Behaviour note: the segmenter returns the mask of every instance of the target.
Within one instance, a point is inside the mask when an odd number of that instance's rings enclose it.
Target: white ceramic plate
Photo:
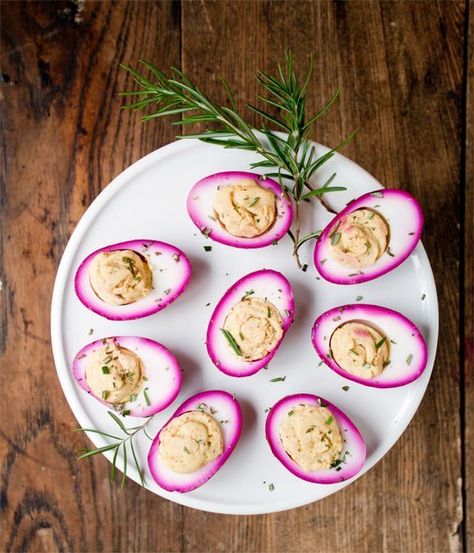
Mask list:
[[[136,441],[139,459],[145,470],[146,487],[152,492],[181,504],[213,512],[239,514],[269,513],[296,507],[318,500],[350,484],[352,480],[332,485],[316,485],[297,479],[273,457],[264,435],[265,410],[285,395],[303,392],[318,394],[337,405],[351,417],[366,439],[368,456],[360,476],[382,458],[398,439],[412,418],[423,396],[432,371],[438,337],[438,311],[435,285],[427,256],[421,244],[404,264],[387,275],[368,283],[352,286],[338,286],[318,279],[312,260],[314,241],[302,246],[302,259],[308,266],[307,272],[298,271],[290,254],[291,241],[286,237],[276,246],[253,250],[236,249],[207,240],[193,225],[185,209],[188,190],[198,180],[211,173],[229,170],[249,170],[249,162],[257,160],[253,153],[220,148],[192,140],[172,143],[148,155],[131,166],[106,187],[85,213],[69,241],[58,271],[52,301],[52,343],[58,375],[68,402],[80,425],[108,431],[116,429],[105,408],[77,386],[70,373],[74,354],[91,340],[113,335],[140,335],[159,341],[174,352],[184,370],[182,391],[175,403],[151,421],[147,431],[153,436],[184,399],[199,391],[215,388],[235,393],[243,409],[243,433],[234,453],[216,475],[202,487],[188,494],[170,493],[158,488],[147,469],[146,456],[151,443],[143,434]],[[428,367],[419,380],[405,387],[384,390],[365,387],[344,379],[320,363],[310,341],[311,327],[317,315],[333,306],[353,302],[361,294],[365,303],[375,303],[398,310],[414,321],[424,334],[429,350]],[[108,321],[86,309],[75,296],[73,282],[75,272],[82,259],[101,246],[135,238],[152,238],[175,244],[188,255],[193,266],[191,285],[176,302],[161,312],[141,320],[120,322]],[[204,342],[208,321],[216,302],[233,282],[247,273],[265,267],[281,271],[292,283],[296,299],[295,321],[268,369],[247,378],[232,378],[218,371],[208,358]],[[314,184],[320,184],[336,171],[337,176],[333,184],[347,186],[349,191],[333,193],[326,198],[339,210],[351,199],[381,186],[372,176],[342,155],[336,154],[315,177]],[[331,216],[316,203],[302,205],[306,232],[322,229]],[[106,443],[101,436],[89,433],[89,437],[98,448]],[[127,473],[136,482],[140,478],[130,462]],[[286,381],[273,383],[269,379],[286,375]],[[212,245],[212,251],[204,252],[203,245]],[[325,147],[317,146],[319,155],[327,151]],[[133,426],[139,419],[129,419],[128,425]]]

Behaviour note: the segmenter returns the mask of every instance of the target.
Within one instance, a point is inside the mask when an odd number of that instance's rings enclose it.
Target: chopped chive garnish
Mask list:
[[[331,244],[333,245],[337,245],[339,242],[341,237],[341,233],[337,232],[335,233],[334,233],[331,240]]]
[[[290,410],[288,413],[288,416],[292,416],[294,414],[294,410]]]
[[[267,318],[271,318],[271,312],[270,307],[267,307]]]
[[[246,298],[255,293],[256,292],[252,289],[247,291],[246,291],[244,295],[242,296],[241,301],[245,300]]]
[[[150,406],[151,404],[151,403],[148,396],[147,392],[148,388],[145,388],[143,391],[144,396],[146,404],[148,405],[146,406]]]
[[[243,356],[242,352],[238,344],[235,339],[230,332],[225,329],[221,328],[221,331],[224,336],[233,350],[236,354],[237,355],[241,357]]]
[[[368,214],[367,218],[370,220],[374,217],[375,213],[373,212],[371,212],[369,216]]]
[[[353,349],[349,349],[349,352],[353,353],[354,355],[359,356],[359,354]]]
[[[384,196],[384,195],[383,191],[375,191],[371,193],[371,196],[383,198]]]
[[[390,247],[387,247],[386,251],[389,256],[394,257],[394,255],[392,251],[391,252]]]
[[[331,238],[336,234],[340,224],[340,222],[338,222],[334,228],[334,230],[333,228],[329,235],[329,238]]]
[[[92,335],[94,331],[91,327],[88,332],[88,335]]]
[[[164,289],[164,294],[166,295],[170,295],[169,294],[171,290],[169,288],[165,290]]]
[[[205,305],[206,307],[210,306],[210,302],[209,302]]]
[[[239,331],[239,336],[242,342],[243,340],[244,342],[245,338],[244,335],[240,332]]]
[[[407,365],[410,365],[412,361],[413,357],[413,354],[410,353],[407,358],[406,361]]]
[[[356,301],[361,301],[363,298],[363,296],[360,296],[360,295],[356,297]]]
[[[386,337],[383,337],[380,341],[375,344],[375,347],[377,351],[385,342],[386,340]]]
[[[102,397],[102,399],[106,400],[109,395],[109,391],[104,390],[101,395]]]
[[[426,294],[422,294],[421,298],[422,302],[426,297]]]
[[[212,250],[212,246],[204,246],[203,249],[204,247],[204,251],[208,252]]]
[[[136,401],[137,397],[137,395],[135,394],[131,394],[129,397],[129,401],[132,402]]]
[[[305,433],[308,433],[313,431],[315,427],[313,426],[312,426],[308,428]]]
[[[343,391],[347,391],[349,390],[349,386],[347,385],[343,386],[342,389]]]
[[[270,380],[270,382],[282,382],[286,380],[286,376],[282,377],[277,377]]]
[[[334,421],[333,416],[330,416],[325,422],[326,425],[330,425],[333,421],[333,419]]]
[[[190,451],[189,450],[185,445],[183,449],[187,454],[190,454]]]
[[[122,412],[122,416],[126,416],[130,415],[130,410],[125,410]]]
[[[248,207],[253,207],[258,202],[260,198],[258,197],[256,197],[253,201]]]
[[[268,488],[270,492],[274,491],[275,487],[273,483],[270,483],[268,486]]]
[[[102,373],[105,374],[109,374],[110,372],[109,367],[105,366],[102,366]]]
[[[108,357],[104,358],[103,363],[105,364],[109,363],[112,359],[110,356],[106,356]]]
[[[305,263],[302,267],[302,271],[305,272],[307,271],[308,267],[307,263],[306,265]]]

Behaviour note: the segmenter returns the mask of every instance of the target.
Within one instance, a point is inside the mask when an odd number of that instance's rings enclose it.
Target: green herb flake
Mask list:
[[[386,341],[386,337],[383,337],[380,341],[375,344],[376,351],[377,350],[381,348],[379,347],[383,347],[382,346]]]
[[[294,410],[290,410],[288,413],[288,416],[292,416],[294,414]]]
[[[333,421],[334,419],[332,415],[325,421],[326,426],[327,425],[330,425]]]
[[[247,291],[246,291],[244,295],[242,296],[241,301],[245,300],[247,298],[251,295],[255,293],[256,292],[252,289]]]
[[[243,357],[243,354],[238,344],[235,339],[230,332],[225,329],[221,328],[220,330],[233,350],[238,356]]]
[[[109,374],[110,372],[109,367],[105,366],[102,366],[102,370],[101,368],[103,374]]]
[[[125,410],[122,412],[122,416],[125,416],[123,417],[130,415],[131,410],[130,412],[130,410]]]
[[[185,446],[184,446],[183,450],[189,455],[190,453],[189,449]]]
[[[105,390],[103,391],[102,391],[101,395],[102,399],[106,400],[109,396],[110,392]]]
[[[282,382],[286,380],[286,376],[282,377],[277,377],[270,380],[270,382],[274,383],[278,382]]]
[[[271,312],[270,307],[267,307],[267,318],[271,318]]]
[[[413,359],[413,354],[410,353],[407,358],[406,360],[406,364],[409,365],[410,365]]]
[[[204,251],[208,252],[212,251],[212,246],[203,246]]]
[[[271,492],[275,490],[275,487],[273,483],[270,483],[268,486],[269,491]]]
[[[258,197],[256,197],[248,207],[250,208],[256,205],[260,198]]]
[[[137,395],[135,394],[131,394],[129,397],[129,401],[132,402],[136,401],[137,399]]]
[[[337,233],[334,233],[331,239],[331,245],[337,245],[339,242],[341,237],[341,233],[339,232],[335,232]]]
[[[88,335],[92,335],[94,331],[93,327],[92,329],[91,327],[88,332]]]
[[[363,300],[363,296],[360,295],[356,297],[356,300],[357,302]]]
[[[147,406],[150,406],[151,404],[150,399],[149,399],[147,391],[148,391],[148,388],[145,388],[143,391],[143,393]]]
[[[421,299],[423,302],[426,297],[426,294],[422,294]]]
[[[306,272],[308,268],[308,264],[304,264],[302,267],[302,271],[305,272]]]
[[[347,391],[351,388],[347,385],[343,386],[342,385],[342,389],[343,391]]]
[[[380,191],[375,191],[371,193],[371,196],[376,197],[382,198],[384,197],[384,193],[381,189]]]

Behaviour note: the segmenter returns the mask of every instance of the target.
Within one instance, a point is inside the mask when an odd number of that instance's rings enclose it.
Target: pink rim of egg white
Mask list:
[[[424,339],[420,331],[414,323],[398,312],[381,306],[365,304],[350,304],[331,309],[323,313],[316,319],[312,331],[312,342],[321,360],[339,375],[350,380],[367,386],[379,388],[393,388],[408,384],[419,378],[427,366],[427,347]],[[330,342],[333,332],[343,324],[356,321],[368,324],[388,339],[390,364],[384,369],[380,375],[370,378],[366,378],[354,375],[341,368],[334,360],[330,354]]]
[[[382,189],[365,194],[354,200],[336,216],[332,220],[325,228],[316,242],[314,253],[314,263],[320,275],[326,280],[333,283],[342,285],[355,284],[370,281],[391,271],[404,262],[410,255],[420,240],[423,224],[423,216],[421,207],[417,200],[406,191],[395,189]],[[384,217],[390,227],[390,237],[388,248],[374,264],[360,270],[344,266],[331,257],[330,248],[332,235],[341,219],[354,211],[363,208],[372,209]]]
[[[292,289],[288,280],[280,273],[273,270],[263,269],[246,275],[236,282],[224,295],[217,305],[211,317],[207,332],[206,342],[208,354],[216,367],[222,372],[230,376],[239,377],[246,377],[254,374],[267,365],[276,353],[288,329],[293,321],[294,313],[294,302]],[[245,295],[252,290],[254,291],[248,298],[255,298],[266,299],[278,309],[283,322],[283,336],[274,349],[263,358],[255,361],[248,361],[242,360],[234,354],[221,330],[224,326],[226,317],[234,305],[240,302]]]
[[[190,280],[192,272],[191,264],[185,254],[175,246],[160,241],[145,239],[136,239],[106,246],[98,249],[86,257],[77,270],[75,277],[75,291],[81,302],[90,310],[110,320],[132,320],[148,316],[162,310],[177,299],[185,290]],[[96,255],[102,252],[109,252],[127,249],[133,250],[148,260],[153,276],[153,287],[149,294],[138,301],[125,305],[112,305],[108,304],[98,297],[90,284],[89,273],[90,267]]]
[[[236,398],[226,391],[216,390],[200,392],[186,400],[176,411],[158,433],[152,443],[148,456],[148,463],[150,471],[156,483],[165,490],[183,493],[189,492],[201,486],[206,482],[221,468],[233,451],[239,439],[242,428],[242,415],[240,406]],[[173,472],[162,462],[159,455],[160,435],[162,430],[175,418],[187,412],[201,409],[215,418],[220,424],[223,436],[223,453],[193,473],[185,474]]]
[[[267,417],[265,430],[267,440],[274,455],[285,467],[296,476],[311,483],[326,484],[332,484],[347,480],[356,475],[361,469],[366,459],[366,447],[365,442],[361,434],[349,417],[336,407],[324,399],[312,394],[301,393],[287,396],[278,401],[271,409]],[[297,464],[288,454],[284,448],[280,438],[279,431],[283,418],[288,416],[289,412],[300,404],[327,408],[338,424],[343,438],[342,462],[335,467],[319,471],[307,471]]]
[[[268,246],[279,240],[286,234],[292,223],[293,217],[293,208],[291,202],[276,181],[258,174],[249,172],[232,171],[217,173],[206,177],[197,182],[192,188],[187,198],[187,208],[189,215],[194,223],[203,234],[216,241],[231,246],[241,248],[259,248]],[[232,235],[222,226],[214,215],[214,202],[218,187],[235,184],[242,180],[252,180],[262,187],[270,190],[276,195],[276,219],[274,223],[267,231],[260,235],[252,238],[238,237]]]
[[[124,403],[123,411],[130,411],[130,416],[141,417],[149,417],[163,410],[171,404],[177,397],[181,388],[182,378],[181,368],[173,354],[163,345],[148,338],[133,336],[117,336],[104,339],[97,340],[84,346],[76,355],[73,361],[72,371],[75,379],[82,389],[108,408],[113,409],[112,405],[93,393],[86,380],[86,368],[89,356],[95,349],[104,348],[104,340],[113,340],[121,347],[129,350],[139,356],[142,361],[146,378],[141,390],[137,397],[136,401]]]

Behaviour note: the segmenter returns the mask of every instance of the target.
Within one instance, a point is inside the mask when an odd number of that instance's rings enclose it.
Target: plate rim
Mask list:
[[[68,273],[71,268],[73,257],[87,228],[110,197],[114,195],[137,173],[173,154],[203,144],[198,139],[179,139],[162,146],[147,154],[130,165],[108,183],[90,204],[82,215],[70,236],[59,263],[54,283],[51,302],[50,322],[51,344],[56,372],[68,405],[81,428],[90,427],[91,422],[87,413],[75,398],[74,382],[66,376],[70,369],[65,355],[60,320],[63,307],[61,302],[66,286]],[[408,409],[404,413],[404,422],[400,425],[397,435],[390,440],[386,449],[364,465],[360,472],[352,478],[333,486],[325,496],[315,500],[294,502],[288,506],[288,501],[281,500],[273,503],[270,510],[267,503],[252,503],[235,507],[230,503],[222,504],[180,493],[162,490],[158,493],[147,486],[143,486],[149,492],[184,506],[213,513],[239,515],[269,514],[302,507],[323,499],[350,485],[371,470],[393,447],[402,436],[422,403],[431,378],[436,358],[439,334],[439,308],[437,290],[432,268],[421,239],[415,250],[429,270],[429,278],[425,284],[426,292],[432,299],[435,316],[432,326],[432,335],[428,344],[428,363],[424,373],[428,375],[420,393],[419,402],[411,401]],[[334,157],[343,159],[350,166],[374,180],[383,188],[382,184],[365,169],[341,153],[336,152]],[[97,448],[107,443],[101,435],[86,432],[87,436]],[[127,476],[141,486],[139,473],[134,466],[127,466]],[[311,142],[324,152],[331,149],[312,140]],[[104,451],[103,455],[111,462],[113,453]]]

